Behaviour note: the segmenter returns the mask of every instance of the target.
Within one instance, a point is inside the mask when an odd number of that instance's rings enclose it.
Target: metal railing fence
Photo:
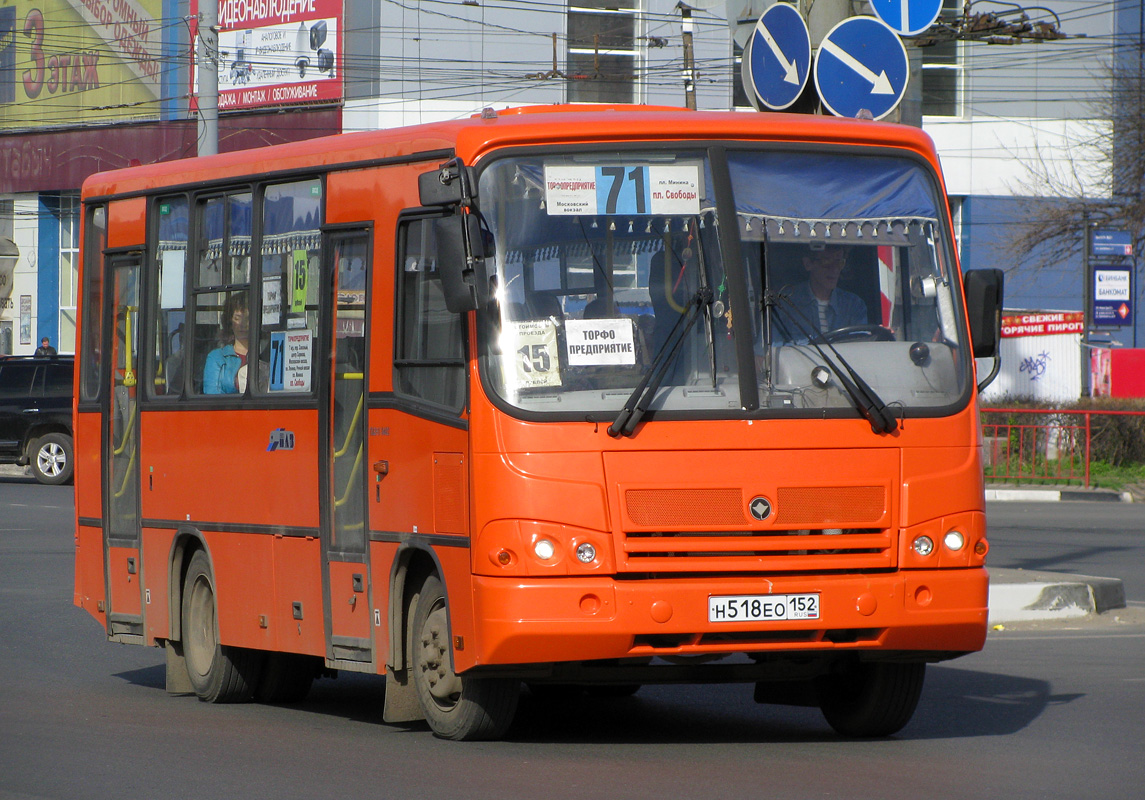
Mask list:
[[[1010,408],[982,408],[983,454],[986,480],[1010,483],[1061,484],[1080,484],[1088,488],[1091,482],[1091,467],[1095,430],[1102,427],[1100,423],[1095,426],[1095,418],[1122,416],[1145,417],[1145,411],[1117,410],[1077,410]]]

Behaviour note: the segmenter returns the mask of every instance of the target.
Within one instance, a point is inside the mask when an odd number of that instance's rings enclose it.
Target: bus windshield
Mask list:
[[[486,267],[492,289],[482,313],[482,369],[487,386],[513,410],[605,419],[621,409],[658,360],[666,364],[652,380],[650,412],[679,417],[800,414],[852,416],[858,407],[851,375],[857,374],[882,405],[930,415],[966,399],[969,365],[948,229],[935,178],[921,162],[898,156],[839,151],[728,149],[715,163],[705,149],[666,151],[617,150],[503,157],[481,172],[478,196],[488,241]],[[751,339],[751,348],[735,346],[738,339]],[[736,320],[735,305],[751,312]]]

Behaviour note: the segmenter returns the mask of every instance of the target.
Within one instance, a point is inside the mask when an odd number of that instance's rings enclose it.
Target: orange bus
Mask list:
[[[888,736],[910,721],[928,664],[981,649],[987,624],[986,533],[974,358],[996,356],[1002,273],[960,272],[937,154],[919,129],[800,115],[711,113],[662,108],[562,106],[487,111],[465,120],[351,134],[93,175],[83,186],[81,313],[75,413],[76,561],[74,601],[104,625],[109,640],[165,648],[168,691],[215,702],[299,700],[315,680],[336,670],[384,674],[386,721],[426,720],[436,735],[457,740],[499,737],[510,725],[521,691],[625,694],[651,683],[753,683],[757,702],[815,704],[843,735]]]

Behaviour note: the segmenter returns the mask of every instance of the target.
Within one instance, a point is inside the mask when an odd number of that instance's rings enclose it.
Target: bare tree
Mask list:
[[[1029,174],[1019,188],[1027,199],[1022,220],[1005,248],[1015,263],[1034,270],[1075,260],[1083,253],[1086,223],[1102,227],[1124,228],[1132,234],[1135,252],[1140,254],[1145,243],[1145,50],[1137,43],[1125,47],[1108,70],[1108,92],[1092,101],[1092,122],[1083,126],[1085,137],[1064,145],[1064,153],[1052,159],[1036,147],[1027,166]]]

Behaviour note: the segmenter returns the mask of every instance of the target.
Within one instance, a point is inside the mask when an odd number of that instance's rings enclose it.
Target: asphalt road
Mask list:
[[[1081,574],[1117,578],[1123,582],[1128,602],[1145,603],[1145,503],[1096,502],[1004,503],[988,503],[989,566]]]
[[[161,651],[108,643],[94,620],[72,606],[71,490],[0,477],[0,800],[36,798],[437,798],[608,798],[989,798],[1140,798],[1145,779],[1141,743],[1145,729],[1145,625],[1100,621],[992,632],[984,652],[931,668],[915,719],[893,740],[847,742],[835,736],[814,709],[756,706],[747,686],[646,687],[633,698],[560,706],[524,696],[518,721],[505,742],[464,744],[437,741],[423,725],[387,726],[381,722],[382,679],[351,675],[319,682],[307,702],[297,707],[213,706],[164,693]],[[1006,565],[1075,570],[1109,564],[1139,582],[1143,528],[1096,522],[1091,509],[1058,508],[1059,529],[1036,521],[1042,511],[991,507],[993,554]],[[1089,544],[1070,548],[1069,525]]]

